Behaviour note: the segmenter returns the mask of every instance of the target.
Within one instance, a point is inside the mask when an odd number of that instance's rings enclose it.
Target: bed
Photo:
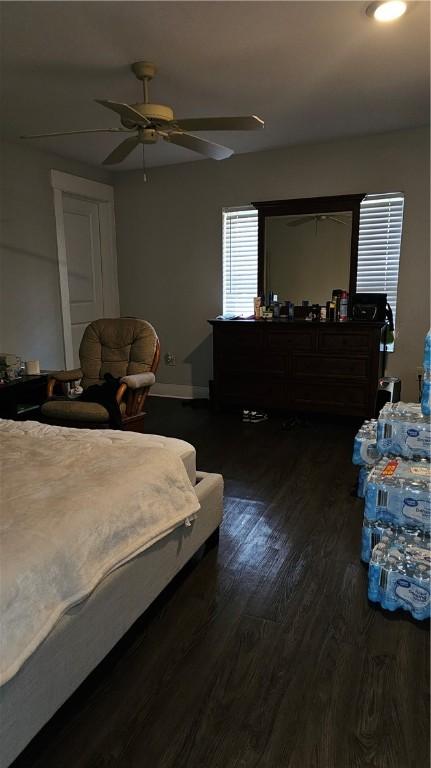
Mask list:
[[[4,488],[3,533],[8,544],[2,544],[2,660],[0,696],[0,766],[6,768],[203,544],[215,534],[222,519],[223,481],[220,475],[196,471],[195,448],[181,440],[118,431],[69,429],[28,422],[0,421],[0,436],[4,465]],[[50,562],[50,576],[47,580],[45,562]],[[29,497],[32,501],[31,517],[27,512]],[[89,494],[92,481],[98,493]],[[5,559],[8,550],[13,555]]]

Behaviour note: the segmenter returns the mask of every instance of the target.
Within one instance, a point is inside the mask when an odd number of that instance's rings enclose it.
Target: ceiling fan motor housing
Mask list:
[[[158,139],[158,135],[156,129],[150,128],[145,128],[142,130],[140,130],[141,143],[148,144],[155,144]]]
[[[173,111],[170,107],[162,105],[146,103],[135,103],[130,106],[145,118],[148,120],[157,124],[163,124],[172,121],[174,117]],[[128,128],[133,128],[138,125],[132,121],[126,120],[121,120],[123,125]]]

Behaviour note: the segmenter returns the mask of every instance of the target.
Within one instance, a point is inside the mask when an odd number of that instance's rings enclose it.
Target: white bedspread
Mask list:
[[[0,578],[1,650],[0,685],[10,679],[48,634],[66,610],[86,597],[107,574],[194,516],[200,507],[181,459],[164,447],[154,447],[137,435],[127,442],[117,439],[114,432],[66,430],[30,422],[22,423],[0,420],[1,482],[1,567]]]

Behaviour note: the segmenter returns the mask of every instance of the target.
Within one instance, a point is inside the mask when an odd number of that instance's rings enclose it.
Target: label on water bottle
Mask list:
[[[431,503],[430,499],[417,499],[409,497],[403,499],[402,515],[408,520],[412,520],[416,523],[429,525],[431,516]]]
[[[425,609],[430,604],[430,594],[428,590],[418,585],[410,579],[402,577],[404,578],[396,578],[394,585],[394,593],[400,600],[413,608],[413,610]]]
[[[421,431],[415,428],[408,428],[406,432],[406,445],[414,454],[416,451],[423,452],[429,452],[431,444],[431,438],[429,432]]]

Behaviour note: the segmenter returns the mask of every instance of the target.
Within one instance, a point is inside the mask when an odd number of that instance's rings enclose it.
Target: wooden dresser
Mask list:
[[[214,379],[212,383],[212,395],[217,406],[237,406],[243,408],[307,411],[350,415],[368,418],[375,416],[376,399],[381,360],[380,347],[384,324],[380,322],[322,322],[270,320],[248,320],[226,321],[210,320],[213,330]]]

